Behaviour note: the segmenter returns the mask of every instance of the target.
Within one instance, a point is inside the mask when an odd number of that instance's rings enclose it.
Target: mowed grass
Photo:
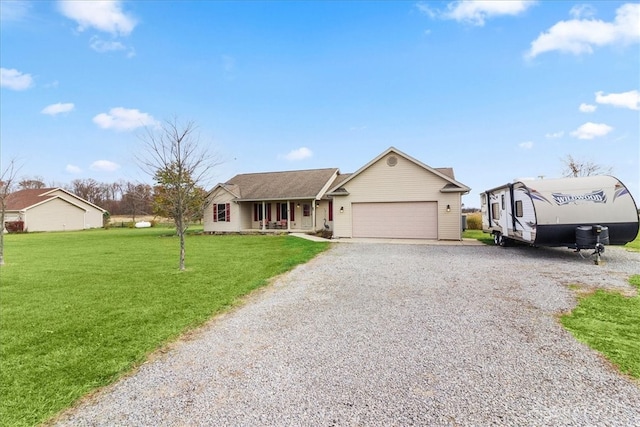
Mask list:
[[[463,232],[462,237],[464,238],[475,239],[485,244],[494,244],[493,236],[489,233],[485,233],[481,230],[474,230],[468,229]]]
[[[110,383],[144,360],[149,353],[237,302],[239,297],[267,283],[268,279],[307,261],[329,246],[325,243],[317,243],[289,236],[225,236],[191,235],[187,237],[187,271],[178,272],[178,239],[172,229],[117,229],[59,233],[39,233],[5,236],[5,264],[0,271],[0,425],[27,426],[43,422],[91,390]]]
[[[561,317],[561,322],[577,339],[603,354],[623,372],[640,379],[640,293],[632,297],[626,297],[617,293],[598,290],[592,294],[581,297],[578,305],[571,313]],[[630,278],[630,283],[640,291],[640,275],[635,275]]]
[[[625,249],[636,252],[640,252],[640,232],[639,232],[635,239],[625,245]]]

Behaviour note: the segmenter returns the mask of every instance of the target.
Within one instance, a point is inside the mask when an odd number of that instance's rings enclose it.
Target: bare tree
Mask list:
[[[18,184],[18,188],[22,190],[25,189],[41,189],[47,187],[42,176],[36,176],[32,178],[27,177],[23,177]]]
[[[147,184],[138,184],[127,182],[124,186],[124,193],[121,202],[121,208],[123,212],[131,215],[134,223],[136,220],[136,216],[142,214],[148,214],[152,212],[152,207],[153,199],[151,186]]]
[[[7,203],[7,198],[11,193],[15,184],[16,177],[20,167],[16,164],[16,160],[12,158],[6,168],[0,171],[0,265],[4,265],[4,241],[5,219],[5,215]]]
[[[87,179],[76,179],[72,181],[70,187],[70,191],[76,195],[96,205],[100,205],[104,200],[104,188],[101,188],[102,184],[91,178]]]
[[[219,156],[213,154],[201,146],[194,122],[190,121],[182,125],[175,119],[163,122],[159,129],[146,128],[146,134],[141,137],[144,143],[144,152],[137,158],[143,170],[152,177],[158,186],[162,188],[162,195],[168,216],[173,219],[180,242],[180,253],[179,270],[185,270],[185,233],[188,227],[188,220],[192,212],[194,205],[199,205],[199,209],[204,209],[204,198],[201,189],[209,172],[216,166],[220,164]]]
[[[606,168],[590,161],[579,160],[570,155],[566,155],[562,160],[565,166],[565,167],[562,173],[564,177],[578,177],[609,174],[613,171],[611,167]]]

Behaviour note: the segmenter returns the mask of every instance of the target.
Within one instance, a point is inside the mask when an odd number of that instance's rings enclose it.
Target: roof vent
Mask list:
[[[389,156],[386,161],[388,166],[392,167],[396,165],[397,165],[398,160],[396,156]]]

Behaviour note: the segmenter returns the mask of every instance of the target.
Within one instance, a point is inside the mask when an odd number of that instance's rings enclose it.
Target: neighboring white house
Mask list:
[[[411,238],[449,240],[461,240],[461,196],[469,192],[470,188],[455,180],[452,168],[433,168],[391,147],[352,174],[340,174],[339,169],[322,169],[237,175],[227,182],[216,185],[208,195],[208,203],[204,216],[204,230],[208,232],[237,232],[255,230],[317,231],[328,227],[336,238]]]
[[[19,221],[23,222],[23,231],[60,231],[79,230],[91,228],[99,228],[103,226],[103,218],[105,210],[61,188],[44,188],[42,189],[28,189],[15,192],[9,195],[6,200],[5,223]]]

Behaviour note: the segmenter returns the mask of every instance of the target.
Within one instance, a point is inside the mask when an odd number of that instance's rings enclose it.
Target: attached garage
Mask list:
[[[353,237],[368,238],[405,238],[438,239],[438,217],[437,202],[378,202],[376,203],[352,203],[352,221]]]
[[[455,240],[462,240],[461,219],[461,195],[469,192],[470,188],[455,180],[452,168],[433,168],[391,147],[354,173],[338,177],[327,194],[333,199],[333,237],[338,238],[369,238]]]

